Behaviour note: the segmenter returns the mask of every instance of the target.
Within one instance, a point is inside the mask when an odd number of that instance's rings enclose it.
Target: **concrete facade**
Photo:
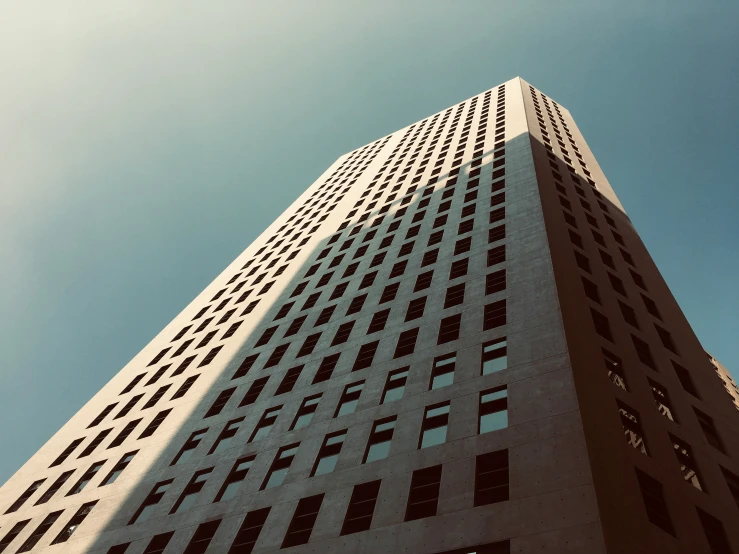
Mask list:
[[[229,552],[490,553],[725,552],[739,544],[739,479],[737,414],[693,334],[568,112],[518,77],[339,158],[318,180],[90,401],[0,489],[0,551],[69,552],[125,554]],[[373,427],[394,418],[395,423],[387,457],[364,463]],[[347,514],[358,514],[358,486],[379,481],[376,500],[357,532],[347,533]],[[332,472],[313,475],[327,440],[346,432]],[[281,485],[264,489],[278,453],[298,445]],[[238,460],[248,467],[233,497],[216,501]],[[402,398],[382,402],[391,376],[408,368]],[[483,349],[507,347],[507,361],[484,373]],[[292,428],[305,399],[320,397],[309,425]],[[168,488],[144,518],[131,522],[158,483]],[[689,465],[697,463],[697,477],[684,468],[672,442],[675,437],[689,447]],[[203,481],[184,509],[175,509],[198,471]],[[669,395],[671,420],[656,406],[652,385]],[[268,433],[250,441],[268,411],[278,414]],[[106,478],[125,453],[135,456],[112,484]],[[68,528],[79,507],[96,502],[79,527]],[[185,461],[172,462],[197,431],[199,441]],[[643,364],[632,335],[649,347],[653,368]],[[100,468],[77,494],[68,494],[94,463]],[[38,503],[64,472],[71,475],[47,502]],[[441,439],[435,410],[447,407],[446,435]],[[362,383],[360,396],[341,409],[345,391]],[[209,454],[226,428],[236,432],[225,447]],[[451,355],[456,356],[453,375],[435,379]],[[640,436],[629,434],[624,417],[637,418]],[[657,497],[643,498],[643,483],[657,483]],[[32,546],[44,519],[62,511]],[[114,439],[140,420],[120,446]],[[140,434],[154,421],[162,421],[148,437]],[[436,429],[422,439],[425,420]],[[495,394],[496,403],[482,404],[486,394]],[[189,378],[186,394],[175,394]]]

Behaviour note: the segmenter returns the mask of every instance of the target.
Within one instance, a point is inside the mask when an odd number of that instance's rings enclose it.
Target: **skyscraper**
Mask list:
[[[0,551],[133,554],[288,552],[461,554],[546,553],[727,553],[739,549],[739,439],[736,409],[567,110],[517,78],[340,157],[322,176],[21,468],[0,491]]]

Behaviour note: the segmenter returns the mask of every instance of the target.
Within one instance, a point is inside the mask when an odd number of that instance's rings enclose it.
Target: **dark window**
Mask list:
[[[462,304],[464,302],[465,288],[465,283],[461,283],[461,284],[453,286],[447,289],[446,294],[444,306],[445,309]]]
[[[218,353],[222,348],[222,345],[209,350],[209,352],[200,363],[197,367],[202,367],[208,365],[215,358]]]
[[[474,219],[468,219],[468,220],[461,222],[458,227],[458,235],[464,234],[472,231],[474,227]]]
[[[397,358],[411,354],[414,350],[419,331],[419,327],[402,332],[399,336],[394,355],[393,357]]]
[[[187,461],[192,455],[195,450],[208,430],[207,428],[193,432],[179,451],[170,464],[171,465],[175,465],[178,463]]]
[[[30,551],[41,539],[48,530],[62,514],[63,510],[61,510],[48,514],[39,525],[21,546],[17,552],[20,553]]]
[[[620,358],[606,349],[605,348],[601,348],[608,377],[613,384],[628,392],[628,388],[622,362]]]
[[[379,340],[361,346],[354,363],[352,371],[357,371],[371,366],[375,354],[379,345]]]
[[[437,260],[439,251],[438,249],[434,249],[425,253],[421,263],[421,267],[434,264]]]
[[[87,428],[95,427],[101,423],[112,411],[117,405],[117,403],[108,405],[90,424],[89,424]]]
[[[645,442],[644,433],[642,429],[641,422],[638,412],[629,406],[617,400],[616,401],[625,436],[628,444],[645,455],[649,455]]]
[[[322,360],[321,364],[312,382],[314,384],[325,381],[329,379],[337,363],[341,353],[337,353],[326,357]]]
[[[362,309],[364,303],[368,295],[366,294],[359,296],[355,297],[350,304],[345,315],[351,315],[358,312]],[[395,285],[397,291],[397,282]],[[390,285],[391,288],[394,285]]]
[[[0,552],[3,552],[7,547],[22,531],[25,527],[31,520],[25,520],[15,523],[11,529],[0,541]]]
[[[453,262],[450,270],[449,280],[455,279],[465,275],[468,273],[469,258],[465,258],[460,260]]]
[[[711,446],[724,453],[726,452],[713,420],[711,417],[694,407],[693,409],[706,439]]]
[[[304,366],[302,365],[289,369],[286,373],[276,391],[275,390],[274,396],[284,394],[289,392],[293,389],[295,384],[299,377]]]
[[[171,384],[168,384],[159,388],[145,404],[141,409],[144,410],[155,406],[158,402],[166,393],[171,386]]]
[[[313,327],[317,327],[324,324],[328,323],[330,319],[336,308],[336,304],[323,309],[319,315]]]
[[[291,336],[299,332],[300,329],[307,317],[307,315],[303,315],[293,320],[288,328],[285,333],[283,337],[284,338]]]
[[[302,357],[311,354],[316,345],[320,339],[321,333],[318,333],[307,336],[303,344],[297,354],[296,358]]]
[[[626,322],[637,329],[639,329],[639,326],[635,311],[631,307],[624,303],[619,300],[618,302],[623,317]]]
[[[503,245],[491,249],[487,251],[487,266],[489,267],[501,263],[505,262],[506,258],[505,246]]]
[[[170,349],[171,348],[165,348],[157,354],[147,366],[150,366],[155,364],[159,362],[166,354]]]
[[[439,495],[442,471],[442,466],[438,465],[414,471],[412,476],[406,512],[404,521],[409,521],[428,517],[436,515]]]
[[[673,421],[677,421],[674,409],[672,407],[666,388],[651,379],[648,379],[658,411],[664,416]]]
[[[454,256],[470,251],[471,247],[472,237],[467,237],[457,241],[455,245]]]
[[[508,450],[502,450],[476,456],[475,473],[475,483],[474,506],[479,506],[501,502],[509,500],[509,471]]]
[[[176,369],[170,376],[173,377],[182,374],[190,365],[194,360],[196,356],[190,356],[181,362],[180,365]]]
[[[249,443],[259,440],[265,437],[269,434],[277,419],[282,408],[282,405],[269,408],[264,411],[252,434],[249,439]]]
[[[426,408],[422,424],[419,440],[418,448],[425,448],[445,443],[448,425],[450,408],[450,404],[447,400],[447,402],[428,407]]]
[[[94,477],[97,473],[103,466],[106,460],[99,462],[92,465],[82,476],[69,491],[66,496],[68,496],[80,493],[85,487]]]
[[[671,361],[675,372],[684,390],[694,396],[700,398],[689,371],[678,363]]]
[[[437,344],[443,344],[452,341],[457,340],[459,337],[462,316],[461,313],[441,319],[439,331],[437,340]]]
[[[673,352],[678,354],[676,346],[669,332],[660,326],[655,324],[655,328],[657,332],[664,347]]]
[[[140,418],[130,422],[125,426],[114,440],[109,444],[108,449],[116,447],[123,443],[126,439],[133,431],[135,427],[143,420]]]
[[[722,466],[719,466],[722,472],[727,483],[728,487],[738,508],[739,506],[739,476],[728,470]]]
[[[671,535],[675,535],[674,529],[664,497],[662,484],[655,479],[638,469],[635,469],[638,482],[642,497],[649,521]]]
[[[178,389],[172,397],[171,400],[177,399],[183,397],[187,393],[199,376],[199,373],[186,379],[185,381]]]
[[[5,513],[6,514],[12,513],[16,511],[21,508],[24,503],[37,491],[46,479],[42,479],[36,481],[29,486],[8,509]]]
[[[661,320],[661,315],[656,304],[650,298],[643,294],[640,295],[646,308],[649,313],[653,316]]]
[[[485,293],[486,295],[495,293],[500,292],[506,289],[506,271],[503,269],[490,274],[486,276],[486,284]]]
[[[656,364],[652,356],[651,351],[648,344],[632,334],[632,341],[638,356],[641,362],[651,368],[656,370],[657,368]]]
[[[214,520],[199,525],[193,536],[182,554],[204,554],[213,538],[222,520]]]
[[[451,385],[454,380],[454,374],[456,362],[456,354],[450,354],[441,357],[437,357],[434,361],[429,387],[429,390],[433,390]]]
[[[484,306],[483,330],[487,330],[499,327],[506,324],[506,300],[501,300]]]
[[[440,243],[442,240],[444,231],[440,230],[435,232],[430,235],[428,242],[428,246],[431,246]]]
[[[241,423],[244,419],[243,416],[230,421],[226,424],[211,448],[208,452],[208,455],[224,451],[228,448],[239,429]]]
[[[621,280],[610,272],[607,272],[613,290],[625,297],[627,296],[625,289]]]
[[[110,472],[101,483],[100,486],[104,486],[115,482],[120,475],[126,468],[130,463],[138,451],[134,451],[125,454],[113,468]]]
[[[304,399],[294,419],[290,428],[292,430],[297,430],[310,424],[319,404],[322,394],[315,394]]]
[[[425,289],[430,287],[432,281],[433,275],[433,271],[429,271],[418,275],[417,280],[416,280],[413,292],[417,292]]]
[[[145,438],[153,435],[161,424],[166,418],[173,409],[168,409],[158,413],[144,430],[138,438]]]
[[[334,290],[329,298],[329,301],[332,300],[339,298],[342,296],[348,287],[349,282],[345,282],[336,286]]]
[[[396,423],[396,416],[383,419],[374,423],[365,451],[362,463],[369,463],[373,461],[384,459],[388,457]]]
[[[278,320],[283,318],[287,315],[294,304],[294,302],[289,302],[281,307],[279,311],[277,313],[274,318],[274,320]]]
[[[131,398],[123,408],[116,415],[113,419],[118,419],[126,416],[133,408],[138,401],[144,396],[142,393]]]
[[[683,479],[700,491],[705,491],[691,447],[686,443],[677,437],[669,433],[670,438],[673,444],[674,451],[681,467],[681,471],[683,475]]]
[[[497,208],[499,209],[492,210],[490,213],[489,223],[491,223],[491,224],[496,222],[501,221],[505,218],[505,208]]]
[[[589,261],[587,257],[581,253],[577,251],[573,251],[575,256],[577,265],[583,270],[590,274],[592,273]]]
[[[125,394],[131,391],[146,375],[146,373],[143,373],[138,375],[118,394],[121,395]]]
[[[339,417],[343,415],[354,413],[364,386],[364,381],[354,383],[350,384],[345,387],[334,415],[334,417]]]
[[[324,494],[319,494],[308,498],[304,498],[299,501],[283,542],[282,541],[281,549],[308,543],[312,531],[320,509],[323,500]]]
[[[377,271],[375,271],[364,276],[358,288],[358,290],[372,286],[377,275]]]
[[[347,342],[353,328],[355,321],[351,321],[340,325],[337,331],[330,346],[335,346]]]
[[[403,260],[394,264],[394,265],[388,278],[392,279],[393,278],[400,276],[404,273],[407,265],[407,260]]]
[[[245,376],[251,368],[258,358],[259,354],[253,354],[255,355],[248,356],[244,359],[237,370],[232,377],[232,379],[236,379]]]
[[[635,284],[642,289],[646,291],[648,290],[645,282],[641,275],[631,269],[629,269],[630,273]]]
[[[401,246],[398,253],[398,257],[401,257],[410,254],[412,251],[414,246],[414,242],[409,242]]]
[[[380,488],[381,480],[374,481],[354,486],[340,534],[345,535],[352,534],[358,532],[369,530],[371,526],[372,518]]]
[[[382,404],[387,403],[402,398],[408,374],[409,367],[405,367],[391,372],[388,375],[381,399]]]
[[[205,414],[203,418],[208,418],[216,415],[220,413],[223,409],[235,391],[237,387],[233,387],[220,392],[218,396]]]
[[[585,294],[589,299],[601,305],[601,300],[599,294],[597,285],[585,277],[581,277],[581,280]]]
[[[697,512],[712,554],[732,554],[732,550],[727,538],[724,526],[721,521],[701,509],[696,507]]]
[[[155,535],[148,544],[143,554],[162,554],[166,548],[169,542],[174,534],[174,530],[166,533]]]
[[[316,293],[311,294],[306,300],[302,307],[301,306],[301,311],[312,308],[315,305],[319,298],[321,294],[320,292],[316,292]]]
[[[500,225],[493,228],[488,231],[488,242],[490,243],[505,239],[505,225]]]
[[[410,302],[406,313],[405,322],[422,317],[424,312],[427,297],[422,297],[413,300]]]
[[[242,523],[230,548],[227,554],[250,554],[253,550],[263,526],[270,512],[270,508],[265,508],[258,510],[249,512]]]
[[[35,503],[34,505],[40,505],[49,501],[55,494],[66,482],[74,472],[74,469],[61,474]],[[14,504],[9,510],[5,512],[6,514],[13,511]],[[0,552],[2,552],[1,547]]]
[[[173,479],[169,479],[155,484],[141,505],[128,523],[128,525],[147,520],[155,510],[156,505],[160,502],[173,481]]]
[[[300,444],[297,443],[280,448],[274,459],[260,490],[266,489],[282,485]]]
[[[205,485],[205,483],[213,468],[207,468],[196,472],[190,480],[176,501],[169,513],[173,514],[179,511],[185,511],[191,508],[195,503],[200,493]]]
[[[310,477],[333,472],[335,467],[344,442],[346,438],[346,429],[326,436],[319,452]]]
[[[591,307],[590,311],[594,326],[597,333],[604,338],[612,342],[613,342],[613,338],[611,333],[609,321],[608,321],[607,317]]]

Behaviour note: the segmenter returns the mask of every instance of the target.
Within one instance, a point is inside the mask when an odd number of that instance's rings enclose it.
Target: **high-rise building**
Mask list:
[[[318,180],[32,457],[1,489],[0,552],[167,554],[299,552],[385,554],[739,553],[739,414],[567,110],[519,77],[340,157]]]
[[[735,407],[739,410],[739,388],[729,370],[720,362],[709,353],[707,351],[706,353],[717,375],[721,381],[724,388],[730,396]]]

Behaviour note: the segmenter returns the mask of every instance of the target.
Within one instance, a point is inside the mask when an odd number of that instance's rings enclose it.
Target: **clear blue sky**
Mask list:
[[[737,163],[739,159],[739,3],[694,1],[412,1],[174,2],[25,2],[0,2],[0,350],[0,484],[5,480],[341,154],[518,75],[569,108],[704,346],[735,372],[739,371],[739,246]]]

